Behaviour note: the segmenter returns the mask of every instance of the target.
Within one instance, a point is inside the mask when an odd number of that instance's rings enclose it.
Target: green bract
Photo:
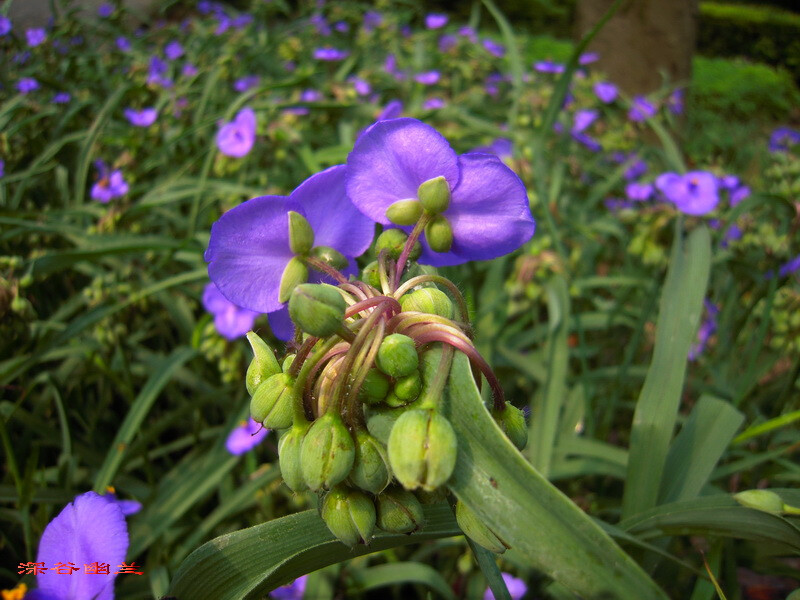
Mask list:
[[[302,284],[296,286],[289,301],[289,313],[294,323],[305,332],[316,337],[327,337],[339,330],[343,325],[346,304],[342,296],[335,287],[325,284]]]
[[[246,374],[246,388],[249,394],[252,396],[260,384],[269,377],[280,372],[281,368],[273,352],[267,344],[255,333],[251,331],[246,334],[246,336],[254,353],[254,357],[249,364]]]
[[[361,431],[356,434],[355,447],[355,455],[353,467],[350,473],[350,481],[356,486],[366,491],[377,494],[384,490],[390,483],[391,477],[386,451],[380,442],[367,432]]]
[[[355,456],[355,451],[353,439],[344,424],[340,415],[332,412],[326,414],[314,421],[303,439],[300,457],[303,477],[308,487],[313,491],[331,488],[345,479],[351,471]]]
[[[393,487],[386,490],[377,496],[377,524],[380,529],[392,533],[409,533],[420,530],[424,526],[425,520],[421,504],[413,494],[399,487]]]
[[[367,544],[372,537],[376,522],[376,511],[373,501],[365,494],[356,490],[351,490],[343,486],[337,486],[324,496],[321,508],[321,516],[332,533],[343,543],[351,547],[360,542]]]
[[[279,463],[281,474],[286,485],[294,492],[300,492],[307,488],[302,472],[301,451],[303,440],[308,429],[308,425],[295,425],[281,436],[278,443]]]

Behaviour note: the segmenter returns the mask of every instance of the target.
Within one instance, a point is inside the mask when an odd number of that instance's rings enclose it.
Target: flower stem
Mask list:
[[[452,346],[445,344],[442,348],[441,358],[433,379],[427,386],[423,395],[418,402],[419,408],[436,408],[441,400],[445,386],[449,377],[454,351]]]
[[[399,286],[403,271],[405,270],[407,260],[413,247],[421,235],[425,227],[431,219],[431,215],[424,213],[415,225],[406,242],[397,261],[396,272],[394,277],[393,290]]]

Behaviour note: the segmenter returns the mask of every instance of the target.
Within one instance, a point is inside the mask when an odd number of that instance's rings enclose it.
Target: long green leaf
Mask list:
[[[656,504],[669,445],[674,429],[685,377],[688,353],[696,333],[708,281],[711,261],[711,243],[708,229],[703,226],[691,232],[684,245],[676,235],[669,268],[661,298],[660,311],[656,331],[653,358],[638,400],[633,420],[626,483],[623,500],[623,517],[627,518],[652,507]],[[675,225],[678,232],[681,225],[680,221]]]
[[[427,565],[415,562],[399,562],[381,565],[359,571],[354,573],[353,577],[358,591],[363,592],[387,586],[415,583],[423,585],[438,593],[436,594],[447,600],[455,600],[455,596],[451,588],[439,572]]]

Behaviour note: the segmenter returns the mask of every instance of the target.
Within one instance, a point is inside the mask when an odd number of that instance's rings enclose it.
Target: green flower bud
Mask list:
[[[376,510],[373,502],[365,493],[355,490],[349,490],[343,486],[336,486],[324,497],[321,508],[321,515],[329,529],[341,542],[348,546],[352,547],[361,542],[367,545],[373,536],[376,521]]]
[[[354,464],[349,476],[352,483],[356,486],[373,494],[377,494],[384,490],[391,481],[387,455],[383,445],[367,432],[361,431],[356,434]]]
[[[475,542],[481,546],[497,554],[502,554],[509,547],[501,541],[478,517],[473,511],[462,502],[458,501],[456,505],[455,513],[457,522],[462,531]]]
[[[288,354],[284,359],[281,366],[281,370],[286,373],[291,367],[296,356],[296,354]]]
[[[492,410],[492,416],[509,439],[519,450],[523,450],[527,444],[528,438],[528,429],[523,412],[506,401],[502,410],[498,411]]]
[[[419,371],[405,377],[397,379],[393,390],[394,394],[401,400],[405,401],[405,403],[409,403],[417,399],[420,393],[422,384]]]
[[[294,211],[289,211],[288,215],[289,227],[289,245],[292,252],[297,255],[305,255],[312,249],[314,242],[314,232],[310,225],[304,216]]]
[[[755,490],[747,490],[733,495],[733,497],[740,505],[753,509],[778,515],[784,512],[784,503],[781,497],[777,494],[769,490],[753,489]]]
[[[431,220],[425,227],[425,233],[426,239],[431,249],[435,252],[443,253],[449,251],[452,245],[453,239],[453,234],[452,229],[447,219],[443,215],[438,215]]]
[[[445,211],[449,206],[451,198],[450,187],[448,182],[442,175],[424,182],[419,186],[417,194],[422,207],[430,214],[439,214]]]
[[[453,305],[451,300],[445,293],[438,289],[433,287],[429,287],[416,290],[410,293],[404,294],[399,301],[403,311],[414,311],[437,315],[449,319],[453,319]]]
[[[282,274],[279,286],[279,301],[283,303],[289,300],[295,287],[308,281],[308,268],[301,259],[295,256],[289,261]]]
[[[326,246],[318,246],[311,249],[310,255],[318,259],[332,267],[338,270],[344,269],[348,266],[349,262],[347,258],[334,248]]]
[[[315,492],[321,489],[329,489],[344,480],[352,469],[355,455],[354,442],[341,417],[338,413],[327,413],[313,422],[303,441],[301,451],[301,467],[304,479],[309,488]]]
[[[410,226],[415,224],[421,216],[423,211],[423,207],[421,203],[414,199],[408,199],[395,202],[386,209],[386,216],[389,221],[396,225],[403,226]]]
[[[405,488],[411,490],[421,487],[430,492],[447,482],[453,471],[456,460],[457,439],[452,427],[447,419],[438,412],[428,409],[413,409],[405,412],[397,421],[391,431],[387,447],[391,467],[395,477]]]
[[[335,287],[327,284],[301,284],[296,287],[292,293],[289,302],[289,313],[292,320],[301,330],[314,336],[323,338],[331,335],[343,326],[346,304],[343,297]]]
[[[281,369],[274,354],[268,345],[254,332],[250,330],[246,335],[254,354],[246,373],[246,387],[249,395],[252,396],[260,383],[272,375],[280,373]]]
[[[392,408],[398,408],[403,407],[409,404],[409,401],[399,398],[394,391],[390,391],[383,401],[386,405]]]
[[[376,404],[382,402],[388,393],[390,386],[390,382],[386,375],[385,375],[378,370],[373,368],[368,371],[361,388],[359,392],[359,399],[363,402],[370,404]]]
[[[281,474],[286,485],[294,492],[298,492],[308,489],[302,474],[301,463],[301,449],[303,440],[309,427],[305,424],[301,425],[295,425],[280,437],[278,445],[279,459],[279,463]]]
[[[413,494],[399,487],[392,487],[377,496],[377,524],[380,529],[389,533],[410,533],[420,530],[424,526],[425,520],[421,504]]]
[[[376,362],[379,369],[385,373],[393,377],[401,377],[409,375],[418,369],[419,359],[414,342],[410,337],[400,334],[392,334],[385,337],[379,348]]]
[[[380,289],[381,287],[378,262],[374,261],[364,267],[362,271],[362,280],[371,286]]]
[[[263,423],[265,427],[272,429],[286,429],[292,425],[293,417],[293,393],[292,386],[295,380],[286,373],[277,373],[269,377],[260,384],[252,396],[250,406],[251,417],[257,422]]]
[[[379,255],[381,251],[385,249],[389,257],[397,260],[400,256],[408,238],[408,235],[400,229],[387,229],[378,236],[375,246],[375,252]],[[415,261],[421,254],[421,245],[418,240],[412,248],[408,258]]]
[[[368,431],[385,446],[388,442],[391,431],[395,423],[405,411],[392,408],[387,408],[380,406],[363,405],[363,409]]]

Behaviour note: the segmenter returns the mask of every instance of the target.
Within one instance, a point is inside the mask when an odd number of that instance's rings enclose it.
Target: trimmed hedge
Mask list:
[[[734,4],[702,3],[700,7],[700,17],[698,30],[697,49],[699,53],[709,56],[744,56],[757,61],[786,68],[796,81],[800,82],[800,15],[769,7]]]

